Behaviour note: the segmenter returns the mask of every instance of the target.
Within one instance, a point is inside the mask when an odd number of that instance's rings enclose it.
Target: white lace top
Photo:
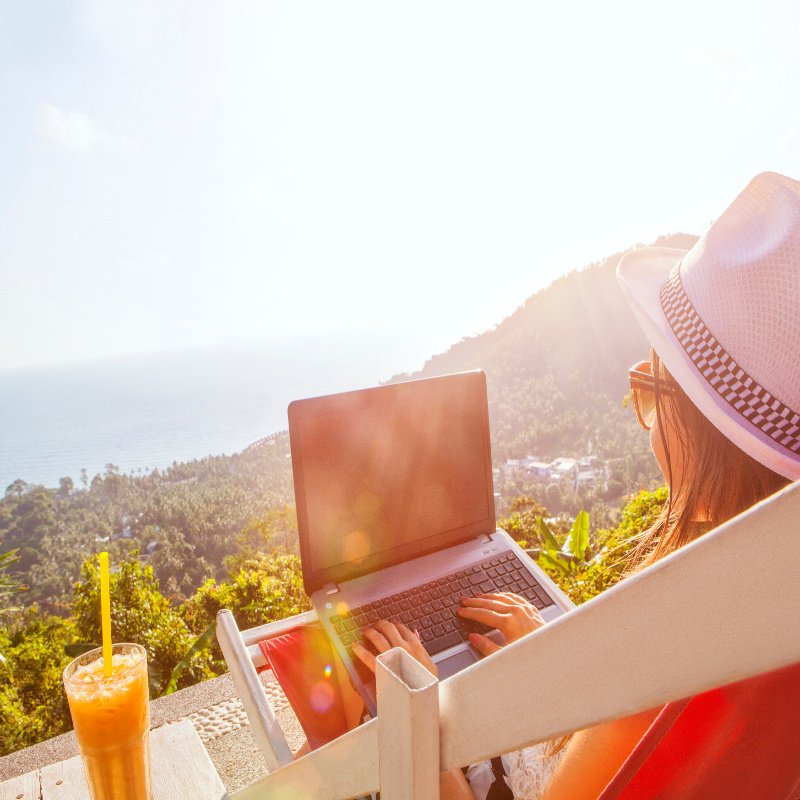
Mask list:
[[[512,790],[515,800],[540,800],[563,757],[564,749],[552,756],[547,756],[550,746],[548,741],[502,756],[502,762],[507,776],[506,781]],[[471,790],[476,800],[484,800],[494,778],[488,761],[473,765],[466,771]]]
[[[545,742],[507,754],[507,766],[508,782],[512,790],[515,800],[540,800],[562,759],[564,752],[564,748],[552,756],[546,755],[550,748],[550,742]]]

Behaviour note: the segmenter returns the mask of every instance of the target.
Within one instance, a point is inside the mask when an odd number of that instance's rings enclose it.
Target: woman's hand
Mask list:
[[[372,627],[363,630],[363,637],[369,641],[378,654],[386,652],[394,647],[400,647],[405,650],[424,666],[433,675],[438,678],[438,670],[423,646],[418,634],[401,623],[394,623],[384,620],[375,623]],[[376,669],[376,655],[361,644],[355,643],[353,647],[353,652],[373,673]]]
[[[497,629],[503,634],[506,643],[510,643],[543,626],[545,623],[537,609],[523,597],[512,593],[499,593],[495,594],[479,594],[474,597],[466,597],[462,599],[462,606],[457,612],[462,618],[472,620]],[[472,645],[485,656],[502,648],[487,637],[473,632],[469,638]]]

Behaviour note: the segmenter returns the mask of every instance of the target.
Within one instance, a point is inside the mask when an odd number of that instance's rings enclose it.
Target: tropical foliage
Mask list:
[[[16,549],[0,554],[0,615],[14,609],[8,608],[8,604],[11,597],[18,592],[22,591],[25,587],[21,586],[10,574],[10,569],[19,559]]]
[[[581,511],[570,524],[564,517],[546,520],[547,513],[537,502],[527,506],[528,498],[518,498],[522,505],[509,515],[500,519],[499,524],[536,558],[537,562],[574,602],[581,604],[621,580],[627,567],[626,555],[638,536],[653,524],[667,499],[667,489],[663,487],[651,492],[642,491],[630,498],[623,508],[617,525],[610,527],[592,527],[587,512]]]
[[[141,476],[122,475],[113,464],[78,489],[65,479],[58,490],[14,481],[0,501],[0,548],[17,551],[16,562],[0,576],[9,575],[29,587],[24,596],[25,604],[38,603],[42,609],[59,614],[68,613],[74,587],[86,557],[105,548],[114,562],[125,558],[131,549],[136,547],[151,566],[164,594],[175,601],[187,598],[208,578],[225,578],[225,557],[240,553],[238,538],[248,526],[257,525],[284,508],[292,496],[287,437],[280,437],[273,444],[233,456],[207,458]]]
[[[295,554],[278,553],[243,563],[225,582],[209,579],[184,605],[176,605],[161,592],[151,566],[143,565],[135,551],[115,566],[111,576],[112,639],[140,643],[147,649],[151,694],[155,697],[222,673],[226,669],[214,637],[214,618],[219,608],[230,608],[242,626],[253,626],[295,614],[310,607],[302,587],[299,559]],[[36,605],[12,615],[12,624],[0,628],[0,756],[70,729],[71,725],[61,682],[61,672],[71,658],[101,642],[99,615],[99,571],[96,557],[89,557],[81,567],[81,581],[76,585],[69,619],[42,613]]]
[[[143,645],[147,651],[151,692],[155,696],[160,695],[166,687],[174,669],[194,643],[195,637],[179,612],[160,591],[151,566],[142,565],[135,551],[113,571],[110,577],[112,640],[118,642],[133,642]],[[100,605],[99,566],[96,558],[90,558],[82,565],[82,580],[75,586],[75,600],[73,606],[77,636],[82,642],[97,643],[101,641],[100,619],[98,612]],[[209,656],[201,650],[196,652],[191,664],[182,670],[180,685],[186,686],[213,676]]]
[[[299,557],[282,546],[283,525],[291,524],[292,514],[283,509],[269,514],[257,525],[252,519],[243,530],[242,544],[251,543],[255,529],[267,544],[261,555],[230,559],[233,566],[225,581],[207,580],[181,604],[164,595],[151,565],[142,563],[136,550],[117,563],[111,577],[113,639],[117,641],[137,641],[147,648],[153,697],[222,673],[226,668],[213,636],[214,619],[219,608],[231,608],[242,627],[250,627],[301,612],[311,607],[303,589]],[[44,613],[36,606],[10,614],[10,623],[0,630],[0,755],[68,730],[70,725],[61,684],[61,671],[75,654],[100,641],[98,559],[89,557],[81,565],[79,582],[75,586],[68,619]],[[665,489],[637,494],[623,509],[618,526],[594,530],[585,511],[574,518],[548,518],[547,510],[531,496],[513,499],[511,513],[499,523],[537,556],[540,564],[576,602],[582,602],[621,579],[625,552],[636,535],[652,523],[666,498]]]
[[[35,605],[16,616],[11,625],[0,628],[0,652],[3,656],[0,666],[0,755],[34,743],[63,732],[70,727],[69,716],[61,681],[62,670],[71,659],[65,652],[65,647],[74,637],[74,622],[40,612]]]

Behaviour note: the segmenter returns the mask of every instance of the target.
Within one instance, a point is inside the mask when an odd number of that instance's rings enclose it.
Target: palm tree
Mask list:
[[[16,549],[0,554],[0,616],[14,609],[4,607],[7,598],[23,589],[16,579],[11,576],[8,571],[12,564],[19,560]]]
[[[19,591],[23,588],[17,581],[8,574],[8,569],[18,558],[16,549],[0,554],[0,618],[5,614],[13,611],[17,609],[5,606],[6,598]],[[0,663],[5,669],[8,674],[9,679],[13,684],[13,678],[9,664],[4,654],[0,651]]]

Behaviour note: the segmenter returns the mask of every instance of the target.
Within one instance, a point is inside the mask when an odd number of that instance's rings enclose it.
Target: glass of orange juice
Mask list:
[[[151,800],[149,737],[150,718],[146,651],[138,644],[114,644],[112,648],[112,675],[105,678],[102,648],[95,649],[76,658],[64,670],[63,679],[79,748],[83,761],[92,800]]]

